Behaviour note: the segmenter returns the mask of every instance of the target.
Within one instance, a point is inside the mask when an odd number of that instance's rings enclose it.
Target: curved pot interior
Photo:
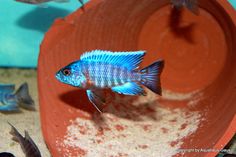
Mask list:
[[[199,0],[200,13],[198,17],[185,9],[175,10],[170,4],[168,0],[134,0],[124,1],[120,0],[112,1],[105,0],[103,1],[95,0],[88,3],[85,7],[85,12],[78,10],[64,19],[58,19],[47,33],[41,46],[38,68],[39,93],[42,127],[45,140],[53,156],[83,155],[126,156],[134,156],[138,154],[149,154],[169,156],[173,155],[196,156],[205,156],[208,152],[181,152],[180,148],[207,148],[213,148],[218,149],[222,148],[235,132],[235,122],[234,118],[236,109],[236,70],[235,19],[230,18],[229,13],[236,14],[227,1]],[[106,91],[106,99],[107,105],[103,107],[104,115],[99,115],[87,98],[85,91],[58,82],[55,78],[56,71],[71,62],[77,60],[83,52],[90,51],[96,49],[119,51],[147,50],[141,67],[145,67],[161,57],[165,60],[165,66],[161,78],[163,93],[161,97],[149,92],[147,97],[137,97],[123,96]]]

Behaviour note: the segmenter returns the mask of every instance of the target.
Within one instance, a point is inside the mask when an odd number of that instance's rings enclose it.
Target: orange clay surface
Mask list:
[[[196,16],[186,9],[178,10],[173,9],[167,0],[132,0],[126,1],[92,0],[85,7],[85,11],[78,10],[64,19],[57,19],[51,28],[46,34],[41,46],[38,68],[38,80],[41,120],[44,138],[51,152],[54,157],[69,156],[161,156],[211,157],[219,153],[216,151],[204,152],[204,150],[198,152],[190,150],[197,149],[212,149],[219,150],[223,148],[236,131],[236,120],[235,116],[236,108],[236,35],[235,27],[236,21],[236,13],[226,0],[199,0],[200,10],[200,15]],[[147,53],[141,66],[146,66],[157,59],[163,58],[166,64],[161,77],[163,96],[161,97],[149,92],[146,97],[137,97],[123,96],[106,91],[106,104],[103,109],[103,115],[99,115],[87,98],[85,91],[58,82],[55,78],[56,71],[69,63],[78,59],[83,52],[96,49],[119,51],[147,50]]]

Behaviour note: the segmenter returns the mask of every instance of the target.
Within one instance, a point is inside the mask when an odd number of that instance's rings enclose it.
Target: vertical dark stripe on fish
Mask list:
[[[120,67],[117,67],[117,74],[116,78],[119,86],[120,85],[122,84],[122,79],[121,74],[122,72]]]

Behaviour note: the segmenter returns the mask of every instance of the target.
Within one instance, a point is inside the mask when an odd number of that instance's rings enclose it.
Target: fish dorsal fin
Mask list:
[[[29,141],[32,145],[33,146],[36,148],[38,147],[36,145],[30,136],[28,132],[29,131],[25,131],[25,137],[24,138]]]
[[[15,85],[13,84],[0,84],[0,91],[4,93],[13,93],[15,89]]]
[[[80,59],[83,61],[90,61],[108,63],[117,65],[121,65],[131,70],[137,69],[139,65],[142,61],[145,54],[145,51],[135,51],[119,52],[115,52],[100,50],[92,50],[94,51],[87,52],[82,55],[81,55]]]

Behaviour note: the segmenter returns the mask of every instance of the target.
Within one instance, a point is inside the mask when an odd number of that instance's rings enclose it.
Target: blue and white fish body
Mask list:
[[[34,102],[30,95],[29,96],[28,85],[27,83],[23,83],[15,93],[14,94],[15,89],[15,85],[13,84],[0,84],[0,103],[3,105],[0,105],[0,112],[5,112],[18,111],[20,106],[26,109],[33,110],[34,110]]]
[[[81,56],[79,60],[72,63],[59,70],[56,74],[56,78],[60,81],[66,84],[81,88],[86,89],[88,97],[90,101],[96,108],[100,113],[101,111],[100,107],[104,102],[101,95],[101,90],[108,88],[117,93],[127,95],[144,95],[146,94],[144,90],[141,85],[143,85],[155,93],[161,95],[160,75],[164,66],[164,60],[158,60],[147,67],[140,70],[138,70],[139,66],[142,61],[144,57],[145,53],[144,51],[124,52],[115,52],[99,50],[95,50],[90,52],[85,53]]]

